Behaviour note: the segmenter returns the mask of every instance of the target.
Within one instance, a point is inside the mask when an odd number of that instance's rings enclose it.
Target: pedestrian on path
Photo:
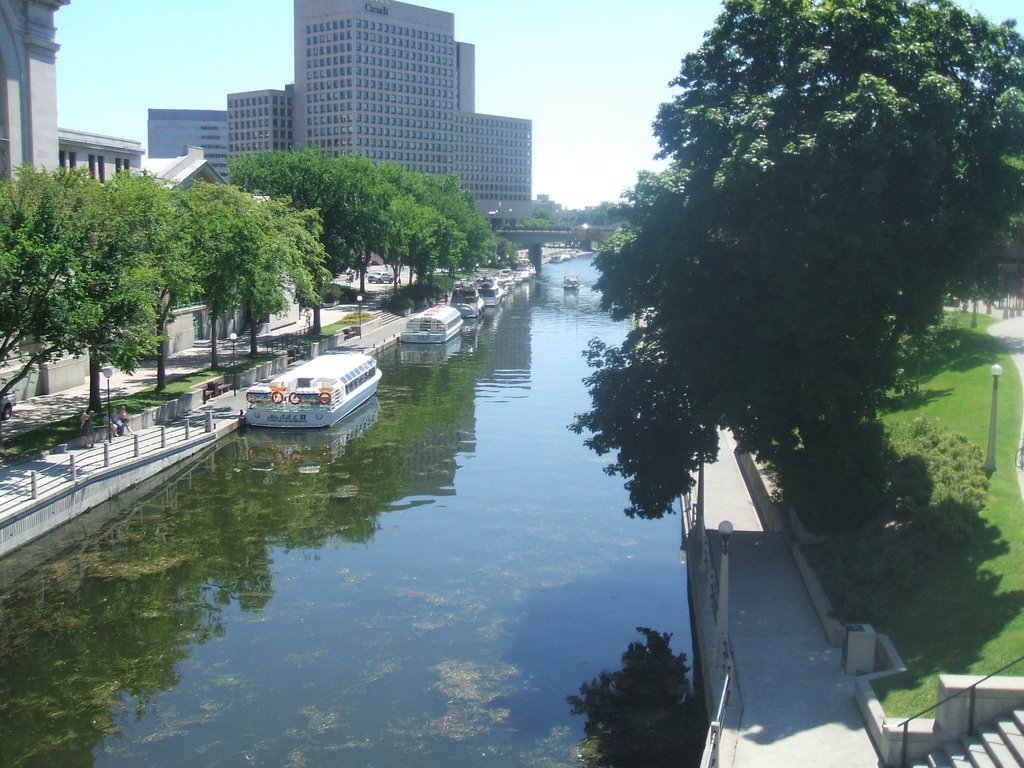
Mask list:
[[[90,409],[86,408],[82,413],[80,419],[80,433],[82,438],[83,448],[89,448],[93,447],[92,429],[92,420],[95,413]]]
[[[120,436],[126,433],[130,435],[134,434],[134,433],[131,427],[131,420],[125,406],[123,404],[119,410],[117,418],[117,434]]]

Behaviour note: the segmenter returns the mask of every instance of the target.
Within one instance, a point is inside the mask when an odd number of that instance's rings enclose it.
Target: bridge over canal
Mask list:
[[[528,248],[530,261],[538,271],[541,267],[543,245],[551,243],[571,243],[590,251],[594,242],[603,242],[614,232],[616,228],[587,225],[576,227],[569,227],[527,230],[523,229],[496,229],[494,234]]]

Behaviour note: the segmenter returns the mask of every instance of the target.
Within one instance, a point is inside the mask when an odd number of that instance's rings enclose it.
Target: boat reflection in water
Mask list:
[[[343,454],[350,440],[360,437],[378,421],[380,409],[379,400],[375,395],[361,407],[328,429],[266,431],[262,430],[249,430],[244,438],[251,471],[264,473],[283,472],[296,472],[300,474],[317,474],[322,466],[332,463]]]
[[[423,345],[415,344],[404,344],[399,346],[398,353],[400,360],[405,363],[421,363],[426,364],[434,362],[443,362],[460,351],[462,346],[462,336],[458,334],[442,344]]]

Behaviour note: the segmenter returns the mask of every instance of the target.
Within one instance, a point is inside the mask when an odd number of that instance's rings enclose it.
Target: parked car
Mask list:
[[[368,274],[367,279],[369,283],[390,284],[394,282],[394,278],[392,274],[387,272],[372,272]]]
[[[16,403],[16,396],[14,392],[10,392],[5,395],[0,403],[0,419],[5,420],[9,419],[12,415],[13,409]]]

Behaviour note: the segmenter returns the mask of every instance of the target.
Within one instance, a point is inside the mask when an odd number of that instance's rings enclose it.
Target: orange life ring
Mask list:
[[[319,396],[319,402],[324,405],[330,404],[332,399],[330,393],[326,392],[321,392]]]
[[[295,405],[299,404],[300,400],[299,394],[293,391],[288,398],[290,404]]]
[[[275,404],[282,404],[284,397],[281,392],[273,392],[271,395],[271,401]]]

